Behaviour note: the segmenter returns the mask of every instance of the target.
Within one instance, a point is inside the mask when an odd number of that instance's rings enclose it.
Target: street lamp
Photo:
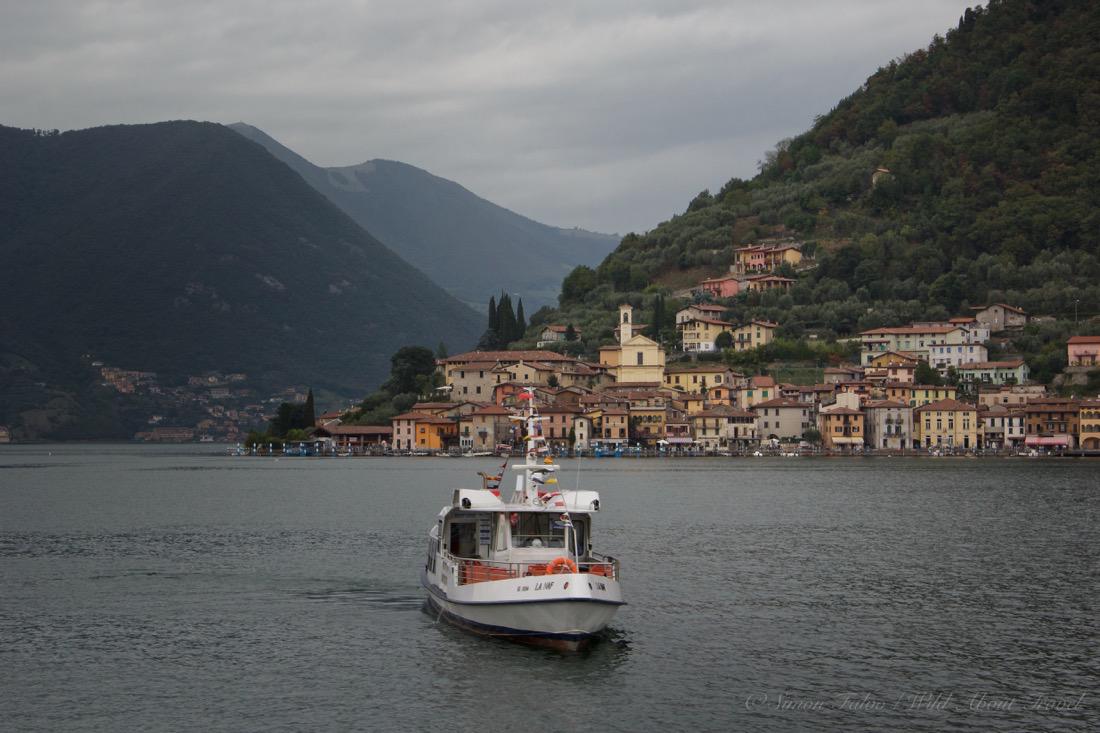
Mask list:
[[[1079,298],[1076,298],[1074,302],[1075,306],[1075,325],[1079,324],[1078,323],[1078,307],[1080,300]]]

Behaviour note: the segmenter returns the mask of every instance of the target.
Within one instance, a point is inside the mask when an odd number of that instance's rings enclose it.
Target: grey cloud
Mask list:
[[[733,176],[750,177],[763,153],[779,139],[802,131],[881,64],[923,45],[955,22],[967,3],[954,0],[871,2],[861,0],[761,2],[571,2],[543,4],[490,0],[456,3],[320,2],[69,2],[47,0],[7,5],[0,31],[0,88],[5,124],[66,129],[113,123],[185,118],[250,122],[321,165],[345,165],[376,157],[402,160],[451,178],[489,199],[547,223],[621,232],[646,230],[680,210],[703,187],[716,188]]]

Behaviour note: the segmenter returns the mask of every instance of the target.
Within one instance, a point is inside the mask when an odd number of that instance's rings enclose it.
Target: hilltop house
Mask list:
[[[681,330],[682,348],[685,353],[712,352],[717,350],[716,340],[720,333],[734,333],[734,324],[720,320],[704,318],[693,318],[677,325]]]
[[[988,326],[991,332],[996,332],[1023,328],[1028,323],[1028,314],[1022,309],[1002,303],[998,303],[987,306],[978,306],[973,308],[976,320]]]
[[[774,333],[779,324],[758,320],[754,320],[749,323],[738,327],[733,330],[733,348],[737,351],[745,351],[761,347],[771,343],[774,338]]]
[[[540,333],[535,347],[540,348],[548,344],[567,342],[568,325],[563,325],[551,324],[544,327]],[[579,338],[582,332],[578,329],[574,328],[574,335]]]
[[[698,288],[708,293],[715,298],[727,298],[736,296],[740,291],[740,283],[737,278],[730,276],[704,279],[699,283]]]
[[[727,309],[723,306],[708,304],[692,304],[676,312],[676,323],[678,327],[682,324],[694,318],[722,320],[722,317]]]
[[[715,387],[731,387],[744,378],[721,363],[674,365],[666,367],[664,375],[664,384],[665,388],[680,390],[690,394],[698,394],[704,391],[709,391]]]
[[[802,262],[801,244],[790,242],[773,242],[739,247],[734,250],[734,262],[732,268],[732,272],[737,275],[745,275],[770,272],[785,263],[795,267]]]
[[[958,367],[958,375],[961,381],[995,385],[1016,384],[1022,384],[1028,381],[1029,375],[1029,370],[1024,360],[1020,359],[1013,360],[976,362],[963,364]]]
[[[1100,336],[1072,336],[1067,343],[1067,362],[1069,366],[1095,366],[1100,365]]]

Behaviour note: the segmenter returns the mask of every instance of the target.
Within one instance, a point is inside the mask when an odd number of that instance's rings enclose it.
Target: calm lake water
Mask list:
[[[475,472],[499,465],[491,459],[237,459],[198,447],[82,446],[0,446],[0,726],[5,730],[571,730],[969,730],[1095,729],[1100,723],[1100,461],[1016,459],[591,459],[581,462],[580,485],[603,492],[594,538],[597,549],[622,559],[626,600],[607,638],[587,654],[567,656],[466,635],[424,613],[417,577],[428,528],[454,485],[479,486]],[[574,487],[578,462],[566,460],[561,484]]]

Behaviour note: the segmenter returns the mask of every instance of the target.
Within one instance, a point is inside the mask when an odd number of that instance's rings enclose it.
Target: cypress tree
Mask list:
[[[487,330],[494,332],[499,333],[499,319],[498,308],[496,303],[495,296],[491,296],[490,299],[488,309],[488,321]]]
[[[314,397],[311,387],[308,391],[307,398],[303,410],[302,422],[303,422],[302,428],[306,429],[314,427],[316,423]]]
[[[515,340],[523,338],[527,329],[527,325],[523,305],[522,298],[519,298],[516,314],[516,331]]]
[[[499,304],[499,309],[498,320],[499,324],[498,333],[500,334],[501,346],[505,347],[515,339],[515,334],[517,323],[510,296],[503,292]]]

